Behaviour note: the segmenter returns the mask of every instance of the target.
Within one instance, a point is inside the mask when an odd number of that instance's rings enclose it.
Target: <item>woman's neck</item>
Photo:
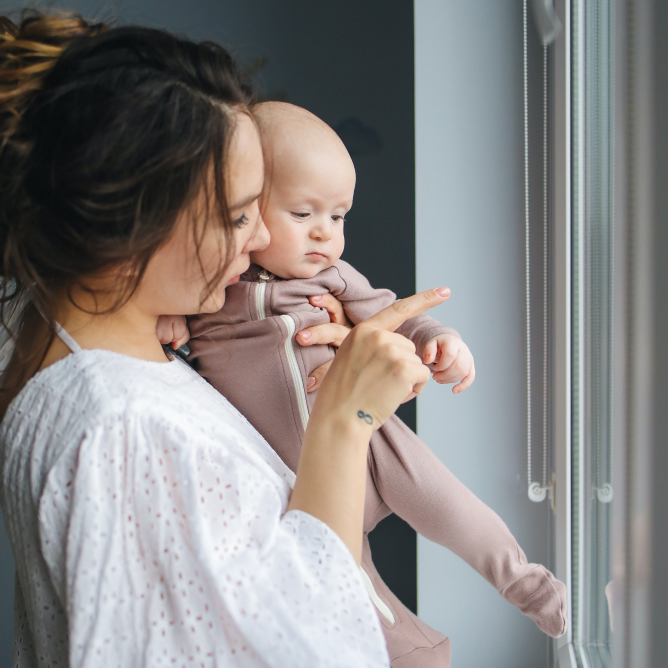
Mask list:
[[[72,294],[73,299],[64,299],[55,311],[58,322],[74,339],[84,349],[103,349],[150,361],[163,362],[168,361],[163,349],[156,336],[157,316],[146,313],[137,308],[132,299],[117,310],[105,313],[106,307],[98,301],[95,305],[91,294]],[[53,343],[42,366],[44,367],[66,356],[69,351],[59,339]],[[99,315],[93,314],[94,310],[103,312]]]

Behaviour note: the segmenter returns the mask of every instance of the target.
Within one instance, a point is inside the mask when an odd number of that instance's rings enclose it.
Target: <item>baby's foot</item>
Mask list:
[[[565,585],[554,577],[551,572],[541,565],[535,564],[526,564],[528,570],[521,577],[505,587],[500,592],[504,598],[514,605],[522,612],[534,620],[539,628],[551,637],[558,637],[564,634],[567,628],[567,591]]]

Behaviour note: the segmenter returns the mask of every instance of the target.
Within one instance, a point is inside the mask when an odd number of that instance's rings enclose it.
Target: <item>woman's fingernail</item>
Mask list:
[[[445,287],[440,287],[442,288],[438,288],[435,290],[438,295],[443,297],[448,296],[451,292],[449,288]]]
[[[304,330],[300,332],[299,333],[299,334],[303,340],[308,340],[311,338],[312,334],[309,330]]]
[[[313,295],[312,298],[313,301],[321,301],[323,296],[324,295]]]
[[[315,384],[316,383],[316,379],[312,376],[309,376],[307,380],[307,389],[308,389],[312,388]]]

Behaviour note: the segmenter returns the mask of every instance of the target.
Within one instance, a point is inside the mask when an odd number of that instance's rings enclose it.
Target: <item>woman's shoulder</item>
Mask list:
[[[219,393],[185,363],[179,359],[166,363],[150,362],[103,350],[83,350],[68,356],[35,375],[11,404],[0,427],[0,448],[5,459],[15,455],[22,457],[32,450],[44,447],[59,453],[77,446],[96,432],[104,432],[105,440],[113,440],[113,434],[133,434],[141,440],[173,441],[181,447],[189,443],[214,450],[219,454],[228,451],[251,452],[275,455],[248,421]]]
[[[26,385],[10,405],[2,423],[3,441],[14,429],[36,428],[53,430],[67,426],[68,431],[79,429],[88,430],[109,420],[148,416],[166,404],[177,403],[183,386],[196,381],[197,377],[188,366],[177,360],[170,363],[150,362],[103,350],[83,350],[68,356],[37,373]]]

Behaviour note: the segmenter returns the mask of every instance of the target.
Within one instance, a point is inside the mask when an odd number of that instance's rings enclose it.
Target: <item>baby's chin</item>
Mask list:
[[[292,268],[291,274],[290,278],[309,279],[314,277],[326,269],[332,266],[333,262],[326,260],[320,261],[304,260]]]
[[[307,260],[297,261],[294,265],[286,266],[277,266],[270,262],[262,263],[258,258],[255,262],[272,274],[280,278],[287,279],[309,279],[314,277],[324,270],[332,266],[334,262],[326,261],[321,261],[315,262],[311,260]]]
[[[251,253],[251,261],[259,265],[275,276],[286,279],[303,278],[312,278],[320,273],[320,272],[330,268],[334,263],[328,259],[315,261],[311,259],[305,258],[300,259],[291,264],[276,263],[269,261],[262,262],[262,258],[255,256]]]

